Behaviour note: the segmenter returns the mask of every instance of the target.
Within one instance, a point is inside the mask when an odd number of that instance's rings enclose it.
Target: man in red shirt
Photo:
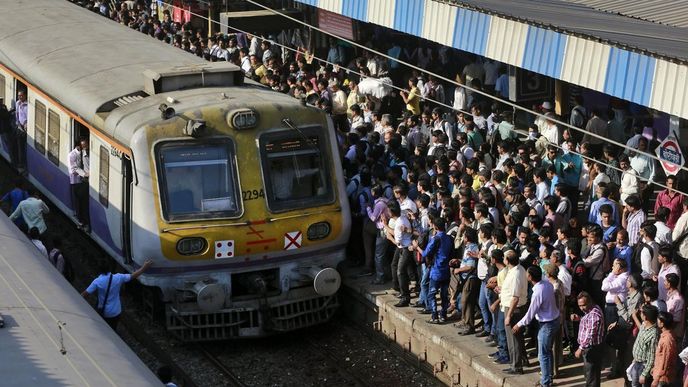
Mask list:
[[[674,190],[677,185],[677,179],[675,175],[671,175],[666,178],[666,183],[667,189],[659,193],[656,199],[654,210],[655,214],[659,208],[664,207],[668,208],[670,212],[666,223],[668,227],[673,229],[678,219],[682,213],[682,202],[683,198],[681,194]]]

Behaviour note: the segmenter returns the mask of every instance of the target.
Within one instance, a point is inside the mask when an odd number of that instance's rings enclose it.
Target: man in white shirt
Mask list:
[[[12,222],[20,216],[22,216],[29,230],[36,227],[40,235],[46,234],[47,226],[44,220],[44,215],[50,212],[48,206],[39,198],[39,194],[37,190],[33,189],[29,192],[30,197],[20,202],[18,206],[15,210],[9,217]]]
[[[654,225],[648,225],[641,228],[640,235],[644,244],[650,247],[650,249],[640,245],[635,246],[636,249],[640,249],[641,276],[645,279],[651,280],[653,276],[657,276],[659,272],[659,263],[658,259],[659,245],[655,242],[656,228]]]
[[[620,168],[624,171],[621,177],[620,195],[621,203],[625,204],[626,199],[630,196],[639,193],[639,180],[636,172],[631,166],[630,161],[627,155],[624,154],[620,156],[619,161]]]
[[[70,190],[73,210],[80,227],[89,224],[88,217],[88,189],[89,167],[86,154],[87,155],[89,144],[87,139],[81,138],[78,142],[68,156],[68,162],[70,185]]]

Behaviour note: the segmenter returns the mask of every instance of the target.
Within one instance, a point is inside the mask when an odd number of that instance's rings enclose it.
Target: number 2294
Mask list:
[[[250,190],[242,191],[242,196],[244,201],[255,200],[255,199],[264,198],[265,196],[264,191],[263,189],[257,190],[253,189],[255,190]]]

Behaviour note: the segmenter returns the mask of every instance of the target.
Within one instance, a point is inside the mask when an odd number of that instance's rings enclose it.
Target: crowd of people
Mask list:
[[[552,101],[543,101],[537,108],[541,114],[524,116],[487,96],[509,97],[506,66],[424,41],[381,40],[377,29],[367,44],[388,57],[366,51],[358,53],[332,39],[321,60],[297,43],[293,50],[249,34],[206,36],[188,24],[174,23],[168,11],[159,20],[144,1],[91,2],[85,6],[125,25],[211,61],[230,61],[241,67],[247,77],[329,112],[339,141],[353,221],[349,257],[375,285],[392,287],[399,295],[398,308],[414,306],[434,325],[458,319],[461,335],[476,335],[495,348],[492,358],[510,374],[521,374],[529,361],[528,342],[539,356],[542,386],[551,386],[566,353],[583,361],[587,386],[599,385],[603,367],[610,366],[610,377],[624,377],[633,386],[688,385],[683,370],[688,357],[685,339],[685,291],[688,250],[688,200],[678,189],[679,178],[663,175],[651,153],[659,140],[650,115],[640,113],[618,99],[603,107],[587,106],[579,95],[568,114],[557,115]],[[455,85],[439,81],[436,76],[406,70],[398,60],[404,60],[435,74],[456,79]],[[654,199],[658,181],[665,186]],[[620,148],[605,139],[628,145]],[[283,42],[304,41],[293,36]],[[385,47],[371,42],[390,42]]]

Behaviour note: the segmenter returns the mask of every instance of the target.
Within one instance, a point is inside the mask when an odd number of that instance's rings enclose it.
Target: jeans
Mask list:
[[[385,281],[385,266],[386,254],[388,245],[388,241],[383,231],[379,231],[376,237],[375,242],[375,260],[374,258],[375,265],[376,281]]]
[[[649,386],[649,382],[650,376],[646,377],[646,384],[640,384],[639,379],[646,364],[644,363],[633,361],[631,365],[627,370],[627,375],[628,379],[631,383],[631,387],[636,387]]]
[[[442,280],[434,280],[429,277],[429,290],[427,296],[427,303],[432,313],[432,318],[436,319],[439,317],[443,318],[447,318],[447,310],[449,306],[449,294],[448,296],[449,281],[448,279]],[[438,316],[436,296],[439,290],[441,302],[441,310]]]
[[[491,298],[489,292],[489,290],[486,286],[486,280],[482,280],[480,286],[478,303],[481,313],[483,321],[483,330],[488,333],[491,333],[493,323],[492,316],[491,312],[489,308],[491,304]]]
[[[419,267],[421,271],[420,276],[421,279],[420,284],[420,291],[419,298],[418,302],[424,304],[424,308],[427,310],[431,310],[431,306],[430,301],[431,295],[429,294],[430,286],[430,278],[429,276],[430,268],[424,263]],[[431,296],[434,297],[434,294]]]
[[[540,322],[540,328],[538,332],[538,352],[541,370],[541,386],[549,386],[552,384],[553,362],[553,346],[554,338],[558,333],[560,322],[558,317],[557,319],[547,322]]]
[[[496,324],[496,328],[497,344],[500,358],[509,358],[509,354],[507,344],[507,340],[505,326],[505,316],[504,312],[498,309],[496,313],[497,315]]]

